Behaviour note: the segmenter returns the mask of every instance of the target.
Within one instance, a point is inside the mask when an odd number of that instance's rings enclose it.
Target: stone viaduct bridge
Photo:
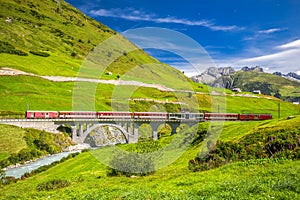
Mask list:
[[[158,137],[158,129],[161,125],[168,124],[172,130],[172,134],[176,134],[176,130],[181,124],[185,124],[189,126],[195,125],[200,121],[196,120],[170,120],[162,119],[164,120],[155,119],[148,120],[146,119],[0,119],[0,124],[9,124],[17,126],[24,128],[33,128],[50,132],[58,133],[58,127],[63,126],[71,128],[72,136],[72,140],[77,143],[80,144],[85,142],[88,136],[92,135],[96,131],[104,127],[109,127],[109,129],[115,129],[114,134],[119,133],[123,139],[123,143],[129,143],[134,143],[138,142],[139,134],[139,127],[144,124],[148,124],[152,129],[152,138],[157,141]],[[111,139],[106,134],[102,134],[101,139]],[[122,142],[116,140],[112,143],[106,143],[106,145],[120,143]]]

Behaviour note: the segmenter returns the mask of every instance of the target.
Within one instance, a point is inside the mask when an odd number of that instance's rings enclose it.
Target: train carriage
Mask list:
[[[102,119],[131,119],[132,117],[132,112],[128,112],[114,111],[100,111],[98,112],[97,113],[97,118]]]
[[[30,110],[26,111],[26,115],[25,113],[27,119],[53,119],[58,118],[58,112],[56,111],[28,111]]]
[[[204,119],[204,114],[202,113],[169,113],[168,116],[169,119],[172,120],[194,120],[203,121]]]
[[[59,118],[62,119],[93,119],[97,117],[97,116],[95,111],[60,111],[59,114]]]
[[[265,120],[272,119],[272,115],[270,114],[240,114],[239,116],[239,120],[244,121],[262,120]]]
[[[153,120],[158,119],[160,120],[167,119],[168,115],[168,113],[164,112],[134,112],[133,115],[134,119],[144,119],[148,120],[155,119]]]
[[[239,114],[235,113],[205,113],[204,116],[204,120],[211,121],[211,120],[226,121],[231,121],[238,120],[239,118]]]
[[[259,114],[259,120],[267,120],[272,119],[272,114]]]

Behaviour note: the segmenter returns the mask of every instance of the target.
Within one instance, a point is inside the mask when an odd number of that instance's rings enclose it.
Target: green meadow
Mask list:
[[[198,172],[194,172],[188,169],[188,161],[198,155],[201,148],[202,142],[199,143],[191,146],[174,162],[162,168],[147,176],[108,176],[108,167],[97,159],[97,155],[109,152],[111,147],[102,148],[88,152],[83,153],[76,157],[55,166],[46,171],[23,180],[0,188],[1,195],[0,199],[42,199],[46,198],[57,199],[274,199],[298,199],[300,189],[299,185],[300,175],[299,160],[294,160],[283,158],[275,159],[271,158],[244,160],[246,161],[235,161],[217,168],[205,171]],[[261,122],[225,122],[219,140],[224,142],[228,141],[235,142],[242,142],[244,137],[253,134],[275,134],[279,129],[288,131],[294,128],[299,128],[299,116],[291,120],[291,119],[272,120]],[[63,188],[57,189],[42,190],[38,189],[42,185],[48,183],[54,180],[66,180],[69,184]],[[167,141],[173,141],[174,135],[158,140],[162,145]],[[131,148],[129,144],[125,149]],[[123,144],[118,147],[122,148]]]
[[[271,113],[276,119],[278,116],[278,106],[280,106],[280,113],[281,117],[298,114],[300,113],[300,106],[274,99],[268,99],[258,96],[257,98],[251,97],[232,96],[229,92],[224,95],[212,95],[204,92],[198,93],[186,91],[177,91],[171,92],[161,91],[154,88],[125,85],[100,84],[80,82],[53,82],[37,77],[23,76],[0,76],[0,93],[2,97],[0,100],[0,111],[6,111],[23,112],[27,109],[34,110],[71,110],[74,105],[76,109],[85,110],[108,110],[115,109],[120,110],[147,111],[151,109],[155,111],[164,110],[175,112],[185,105],[173,104],[179,102],[187,104],[195,110],[209,112],[248,113]],[[78,86],[83,88],[78,89]]]

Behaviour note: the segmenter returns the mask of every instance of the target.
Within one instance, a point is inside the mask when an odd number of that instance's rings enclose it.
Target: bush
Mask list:
[[[2,184],[3,180],[4,180],[6,175],[4,171],[1,169],[0,170],[0,184]]]
[[[138,175],[143,176],[151,174],[155,171],[155,166],[154,159],[158,159],[160,157],[160,153],[158,151],[161,147],[157,141],[153,141],[147,142],[142,142],[132,145],[130,145],[129,152],[120,150],[116,151],[110,163],[110,167],[108,169],[107,176],[117,176],[124,175],[128,177],[134,175]]]
[[[45,191],[54,190],[56,189],[63,188],[67,187],[71,185],[71,182],[66,180],[56,179],[52,180],[51,180],[47,182],[39,184],[38,185],[36,189],[39,191]]]
[[[137,175],[144,176],[150,174],[154,172],[155,168],[153,161],[151,158],[142,154],[134,153],[130,153],[126,152],[126,153],[120,151],[120,152],[116,153],[112,160],[111,159],[110,165],[113,167],[109,169],[109,170],[107,174],[110,176],[115,176],[124,175],[128,177],[132,176],[133,175]]]
[[[4,180],[4,184],[3,182],[4,185],[8,185],[12,183],[15,183],[19,180],[15,178],[10,176],[6,176]]]
[[[0,161],[0,168],[4,168],[10,165],[11,164],[9,159],[4,159]]]
[[[32,51],[28,51],[32,54],[38,56],[44,57],[48,57],[51,55],[45,52],[36,51],[30,50]]]
[[[7,42],[3,41],[0,41],[0,53],[4,53],[13,54],[21,56],[28,56],[28,54],[27,53],[20,50],[15,49],[15,47]]]
[[[77,53],[76,52],[72,52],[71,55],[72,57],[76,57],[77,55]]]
[[[217,141],[216,145],[212,148],[211,148],[209,153],[205,156],[200,158],[198,157],[189,161],[188,165],[190,170],[195,171],[201,171],[206,170],[220,166],[233,161],[241,161],[255,159],[278,158],[283,159],[299,159],[300,137],[300,130],[294,129],[295,130],[285,131],[281,130],[277,132],[261,132],[259,131],[253,134],[243,137],[240,141],[236,142],[225,142]]]
[[[195,137],[192,142],[192,145],[196,145],[203,141],[206,136],[207,136],[209,125],[208,123],[199,123],[196,136]]]

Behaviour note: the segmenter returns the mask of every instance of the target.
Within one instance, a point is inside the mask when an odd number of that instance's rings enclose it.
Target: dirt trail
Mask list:
[[[37,77],[56,82],[86,82],[101,83],[105,84],[122,85],[131,85],[141,87],[146,87],[155,88],[162,91],[175,91],[171,88],[169,88],[165,86],[157,84],[149,84],[136,81],[113,80],[90,79],[86,78],[71,77],[55,76],[41,76],[34,74],[14,69],[8,68],[1,68],[0,71],[0,75],[5,76],[13,76],[24,75]]]
[[[2,67],[4,68],[0,68],[0,76],[13,76],[24,75],[37,77],[45,79],[50,81],[57,82],[84,82],[101,83],[105,84],[122,85],[129,85],[141,87],[155,88],[161,91],[176,92],[184,92],[188,93],[193,91],[174,90],[174,89],[166,87],[167,86],[156,84],[149,84],[141,82],[135,81],[113,80],[90,79],[86,78],[71,77],[55,76],[42,76],[10,68],[6,68]],[[260,96],[249,94],[232,94],[229,96],[241,96],[251,98],[259,98],[274,99],[274,98],[266,96]],[[217,95],[215,96],[224,95],[230,95],[228,94],[222,94],[212,91],[210,95]],[[201,94],[206,94],[201,92],[196,92],[194,93]]]

